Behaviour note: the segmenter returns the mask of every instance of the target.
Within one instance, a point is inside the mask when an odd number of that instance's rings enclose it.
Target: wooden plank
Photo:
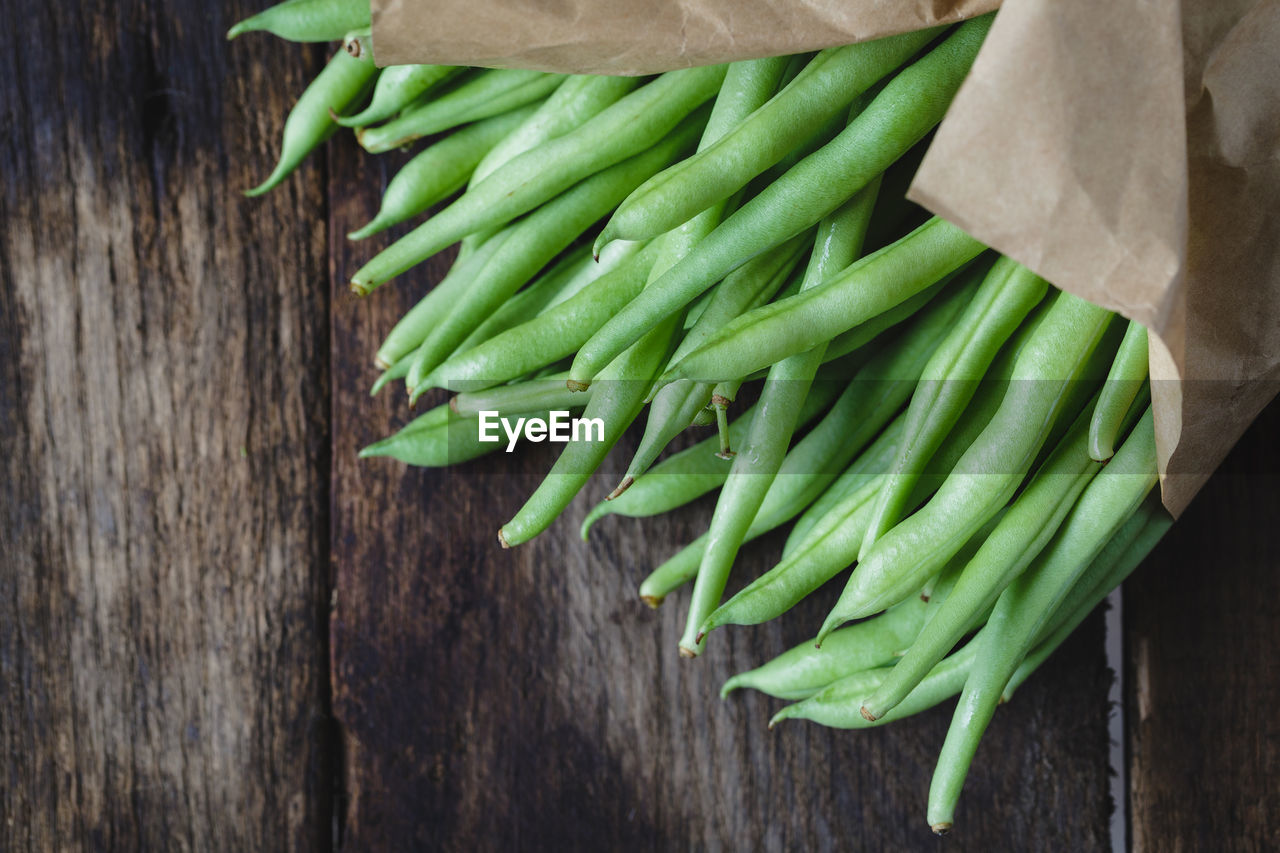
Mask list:
[[[672,518],[602,522],[587,545],[575,537],[582,516],[613,485],[600,478],[551,531],[514,551],[499,551],[493,534],[531,491],[555,455],[548,447],[441,471],[410,470],[388,460],[356,461],[355,451],[406,419],[399,387],[371,402],[366,391],[376,374],[368,362],[383,333],[443,269],[438,262],[358,304],[345,297],[345,275],[386,241],[354,251],[335,241],[333,543],[337,575],[332,635],[334,710],[344,731],[345,845],[353,849],[815,849],[937,849],[923,817],[930,774],[951,714],[948,707],[876,732],[839,732],[797,722],[767,732],[765,722],[778,703],[748,694],[720,702],[716,692],[725,677],[813,636],[836,588],[772,625],[715,635],[707,657],[690,663],[675,655],[685,597],[676,595],[656,613],[639,604],[634,589],[653,563],[706,527],[710,503]],[[1100,618],[1095,617],[999,715],[978,756],[948,849],[1104,849],[1108,844],[1107,685]],[[342,234],[372,215],[384,173],[351,149],[335,145],[331,234]],[[742,560],[742,578],[764,571],[781,545],[777,536]]]
[[[327,491],[327,293],[310,285],[325,277],[322,169],[313,164],[265,200],[248,201],[240,193],[270,171],[288,105],[318,66],[319,55],[258,36],[227,46],[225,28],[259,3],[107,2],[52,4],[20,0],[0,10],[10,40],[0,60],[0,115],[7,117],[0,143],[0,430],[0,640],[0,849],[270,850],[322,848],[330,839],[332,735],[326,719]]]
[[[1126,695],[1132,844],[1134,851],[1229,850],[1270,850],[1276,845],[1272,818],[1280,809],[1276,775],[1280,760],[1280,578],[1275,524],[1280,516],[1280,404],[1273,403],[1259,418],[1147,562],[1125,586]]]

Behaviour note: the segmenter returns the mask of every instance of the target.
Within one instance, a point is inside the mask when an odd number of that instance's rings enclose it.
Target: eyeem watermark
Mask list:
[[[479,411],[478,437],[481,442],[500,442],[502,438],[498,431],[500,426],[508,441],[506,452],[512,452],[521,436],[529,441],[537,443],[546,440],[562,443],[573,441],[604,441],[604,421],[600,418],[574,418],[569,411],[554,410],[549,412],[549,420],[538,417],[520,417],[513,419],[502,417],[498,411]]]

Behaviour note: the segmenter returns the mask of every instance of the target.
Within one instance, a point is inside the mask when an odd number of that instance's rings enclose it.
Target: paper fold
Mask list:
[[[1123,0],[1006,0],[974,68],[939,130],[912,186],[910,197],[1034,270],[1061,288],[1141,322],[1150,329],[1152,385],[1164,503],[1178,515],[1280,386],[1280,0],[1184,0],[1181,4]],[[969,17],[999,5],[991,0],[912,2],[840,0],[567,0],[550,4],[496,0],[373,0],[375,52],[380,63],[419,62],[536,68],[589,73],[646,73],[699,64],[811,50]]]

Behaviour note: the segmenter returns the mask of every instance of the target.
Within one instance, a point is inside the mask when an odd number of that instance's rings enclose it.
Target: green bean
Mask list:
[[[606,372],[609,380],[593,391],[583,415],[584,419],[598,419],[603,423],[601,441],[573,441],[566,445],[547,476],[514,517],[498,530],[498,540],[505,549],[526,542],[549,526],[583,486],[642,408],[645,393],[666,356],[679,318],[671,318],[655,328],[612,363]]]
[[[265,31],[284,39],[297,42],[324,42],[339,40],[349,31],[370,25],[370,4],[364,0],[286,0],[235,24],[227,33],[228,40],[248,32]]]
[[[891,712],[876,722],[870,721],[857,712],[863,697],[876,692],[892,674],[896,666],[876,670],[848,671],[845,681],[834,684],[819,694],[810,694],[813,700],[785,708],[773,718],[770,725],[786,718],[801,718],[840,728],[859,729],[887,723],[919,712],[960,692],[970,671],[979,648],[978,635],[961,649],[937,664],[910,695]],[[1163,521],[1155,521],[1141,531],[1142,538],[1116,536],[1105,546],[1108,550],[1119,543],[1117,558],[1103,563],[1105,578],[1068,610],[1065,606],[1076,600],[1076,588],[1060,613],[1055,613],[1051,624],[1037,636],[1035,647],[1018,668],[1001,700],[1008,701],[1013,691],[1043,662],[1109,591],[1144,558],[1171,522],[1166,513]],[[797,682],[808,685],[788,672],[785,664],[779,664],[775,671],[770,671],[767,686],[780,685],[784,689]],[[918,599],[910,598],[874,619],[833,632],[826,643],[834,642],[841,634],[888,618],[900,608],[911,605]],[[783,698],[803,699],[802,690],[796,690],[793,695],[773,694]],[[807,642],[793,651],[814,650]],[[807,683],[817,683],[817,677]]]
[[[803,235],[769,252],[764,253],[729,276],[712,291],[713,297],[697,322],[680,343],[673,358],[708,336],[723,323],[749,309],[768,300],[791,274],[804,247]],[[649,419],[637,450],[621,482],[610,497],[621,495],[639,475],[643,474],[675,435],[690,425],[694,416],[711,401],[711,385],[689,382],[669,385],[660,390],[651,402]]]
[[[539,314],[562,296],[571,297],[572,293],[564,294],[567,290],[579,291],[597,277],[599,265],[592,260],[588,246],[581,244],[565,251],[544,270],[535,280],[515,294],[487,317],[458,345],[456,352],[464,353]],[[434,383],[425,387],[437,387]]]
[[[448,405],[442,405],[423,414],[396,433],[361,450],[359,454],[360,458],[388,456],[410,465],[421,467],[443,467],[475,459],[501,448],[501,443],[480,442],[475,418],[457,416]]]
[[[974,616],[991,606],[1005,588],[1029,565],[1054,535],[1088,483],[1102,467],[1088,456],[1088,417],[1079,417],[1064,439],[967,564],[946,604],[942,606],[880,689],[863,704],[862,713],[870,719],[878,719],[902,700],[969,629]]]
[[[601,75],[570,75],[519,128],[490,151],[477,167],[471,181],[477,183],[514,157],[549,140],[557,138],[578,127],[639,86],[641,82],[638,78]]]
[[[375,396],[389,383],[398,379],[402,379],[407,375],[413,359],[412,353],[402,357],[394,364],[385,368],[373,385],[370,390],[370,395]]]
[[[1060,293],[1016,359],[1009,388],[995,415],[927,505],[883,535],[854,572],[840,598],[819,632],[818,641],[842,622],[879,612],[913,592],[1010,498],[1031,467],[1070,391],[1071,382],[1088,360],[1111,319],[1111,313],[1066,293]]]
[[[455,390],[476,390],[505,382],[571,355],[582,342],[623,304],[642,289],[657,251],[657,243],[651,243],[639,251],[617,256],[611,261],[612,252],[606,254],[597,266],[598,276],[577,293],[550,307],[543,313],[468,349],[460,348],[422,380],[427,387],[445,387]]]
[[[792,63],[786,58],[768,58],[731,63],[728,67],[699,150],[705,150],[772,96]],[[694,384],[665,389],[652,400],[646,427],[639,446],[619,485],[609,494],[608,499],[616,498],[649,467],[674,436],[689,426],[708,403],[711,390]],[[761,259],[750,269],[743,268],[741,276],[727,278],[698,309],[695,321],[686,317],[687,333],[675,352],[681,352],[703,338],[717,325],[772,296],[787,275],[779,267],[776,278],[764,270],[787,255],[784,249]],[[737,208],[738,198],[714,202],[687,219],[698,224],[698,240],[702,239],[719,223],[724,211]],[[727,418],[716,417],[723,444],[727,434]],[[654,272],[664,273],[671,264],[665,263]]]
[[[952,431],[949,441],[938,451],[930,470],[916,487],[910,505],[914,506],[932,494],[956,465],[963,454],[986,427],[1002,401],[1017,357],[1026,341],[1038,326],[1047,307],[1043,305],[1021,327],[988,370],[988,374]],[[838,503],[869,480],[852,467],[810,507],[798,522],[784,548],[784,556],[793,551],[812,535],[821,535],[824,529],[830,529],[833,520],[825,517]],[[888,470],[890,459],[877,463],[866,470],[873,474]],[[905,412],[895,420],[894,426],[901,428],[905,423]]]
[[[979,741],[1011,677],[1030,651],[1035,639],[1069,591],[1105,545],[1141,503],[1158,479],[1153,422],[1149,408],[1112,460],[1090,483],[1056,535],[1026,571],[1003,591],[982,634],[974,666],[964,686],[931,783],[927,821],[940,835],[951,829],[955,804]]]
[[[441,317],[446,316],[450,306],[465,293],[468,286],[483,271],[490,260],[512,235],[514,229],[507,229],[486,242],[467,258],[456,261],[446,276],[397,322],[377,351],[376,364],[387,368],[418,348]]]
[[[852,489],[852,477],[845,484],[851,490],[811,525],[777,565],[759,577],[709,616],[701,629],[706,632],[720,626],[757,624],[778,617],[838,574],[855,560],[861,539],[873,513],[876,495],[884,479],[884,471],[893,442],[883,440],[883,436],[859,460],[858,464],[865,472],[861,486]],[[958,573],[957,557],[971,556],[982,533],[974,537],[942,568],[940,575],[951,576]],[[990,415],[984,405],[972,410],[961,434],[972,433],[974,425],[984,423]],[[923,501],[932,490],[931,479],[918,484],[911,498],[913,505]],[[944,473],[959,460],[960,452],[952,449],[939,460],[940,473]],[[903,417],[899,416],[894,425],[901,424]]]
[[[982,635],[981,631],[978,636],[938,664],[904,702],[883,718],[874,722],[866,720],[857,711],[860,698],[875,690],[893,669],[888,667],[857,672],[831,684],[811,697],[780,709],[770,721],[770,728],[785,719],[806,719],[829,727],[845,729],[863,729],[885,724],[925,710],[960,692],[975,664],[978,654],[978,643]]]
[[[421,138],[468,123],[500,114],[545,99],[560,83],[563,76],[535,71],[505,69],[485,70],[474,76],[464,78],[454,87],[438,95],[428,91],[428,97],[405,109],[395,118],[383,124],[360,128],[356,134],[358,143],[369,153],[381,153],[401,147]]]
[[[880,434],[866,451],[861,454],[804,512],[796,521],[783,547],[782,556],[786,558],[805,542],[810,532],[836,505],[883,474],[893,460],[903,433],[905,414],[900,414]]]
[[[854,492],[834,507],[825,520],[831,521],[831,527],[816,530],[806,546],[802,546],[705,616],[698,627],[699,637],[725,625],[755,625],[778,617],[847,567],[855,555],[856,545],[867,525],[882,475]]]
[[[784,88],[712,147],[656,175],[623,202],[602,233],[601,244],[623,234],[645,232],[650,236],[667,230],[744,187],[749,181],[802,144],[812,129],[837,118],[852,100],[884,76],[891,73],[932,40],[943,28],[933,28],[822,51]]]
[[[714,454],[717,438],[713,436],[668,457],[651,468],[620,496],[600,503],[589,512],[581,528],[582,538],[586,539],[590,527],[599,519],[607,515],[616,514],[631,517],[648,517],[682,506],[723,485],[728,475],[729,465]],[[800,424],[807,424],[828,409],[838,392],[833,382],[817,382],[804,401],[799,418]],[[746,410],[729,424],[730,436],[739,443],[747,430],[756,410],[754,406]]]
[[[348,31],[342,38],[343,49],[354,58],[374,61],[372,46],[372,31],[371,26],[365,26]],[[334,116],[336,122],[337,118],[335,111]]]
[[[401,168],[388,184],[377,215],[365,226],[346,235],[351,240],[362,240],[396,224],[418,215],[464,186],[481,158],[500,140],[507,135],[535,110],[531,105],[474,123],[450,135],[419,153]]]
[[[419,97],[440,83],[460,73],[463,69],[457,66],[437,65],[396,65],[383,68],[375,85],[370,103],[363,111],[350,116],[334,118],[336,122],[342,127],[362,127],[384,121],[410,105]]]
[[[759,405],[762,413],[772,407],[781,414],[755,419],[745,441],[744,452],[736,457],[714,513],[694,586],[685,632],[679,647],[685,656],[695,657],[704,641],[703,623],[720,602],[733,563],[745,535],[781,467],[795,427],[795,416],[822,362],[825,348],[821,345],[806,353],[797,354],[774,365],[766,378]],[[877,179],[824,222],[800,290],[815,286],[829,274],[851,262],[859,253],[879,186]],[[722,456],[729,448],[722,446]]]
[[[691,378],[722,380],[742,376],[828,341],[833,337],[894,307],[964,265],[985,250],[984,246],[947,221],[935,217],[902,239],[862,259],[817,287],[756,309],[727,324],[722,331],[667,370],[659,383]],[[608,324],[598,335],[605,335]]]
[[[1125,414],[1148,380],[1148,341],[1147,330],[1134,320],[1128,324],[1124,337],[1102,390],[1089,430],[1090,452],[1095,460],[1104,461],[1110,458]]]
[[[352,277],[352,288],[363,294],[472,232],[498,225],[537,207],[587,177],[648,149],[688,119],[702,104],[714,95],[724,77],[723,65],[669,72],[619,100],[579,127],[516,156],[473,187],[450,206],[376,256]]]
[[[1041,630],[1036,639],[1036,645],[1019,666],[1002,693],[1001,701],[1008,703],[1017,689],[1057,648],[1112,590],[1119,586],[1156,546],[1174,521],[1160,503],[1159,495],[1154,492],[1104,549],[1103,554],[1072,589],[1054,614],[1052,630]],[[1124,548],[1105,560],[1107,552],[1118,539]],[[1125,532],[1134,521],[1138,528],[1126,537]]]
[[[551,376],[500,386],[482,391],[458,394],[450,402],[450,406],[460,415],[466,417],[477,417],[481,411],[496,411],[504,415],[520,415],[583,408],[589,401],[591,395],[571,392],[564,385],[563,372]]]
[[[765,101],[775,92],[788,63],[782,57],[738,62],[728,66],[699,148],[704,149],[735,126],[756,107]],[[716,294],[699,313],[698,320],[679,346],[684,348],[691,337],[696,340],[705,335],[710,328],[769,298],[785,279],[799,251],[799,246],[784,247],[752,269],[722,283]],[[648,423],[638,451],[621,482],[606,499],[613,499],[620,495],[653,460],[674,434],[689,425],[706,404],[706,395],[696,388],[671,390],[653,402]],[[670,250],[656,263],[649,277],[649,283],[685,255],[718,224],[725,210],[732,210],[738,203],[733,199],[712,204],[668,234],[666,238]],[[570,387],[586,387],[573,381],[571,369]]]
[[[812,382],[812,374],[802,375],[806,365],[788,370],[790,364],[777,365],[765,382],[759,406],[760,417],[753,418],[743,444],[743,450],[735,456],[728,477],[717,502],[694,584],[684,633],[679,642],[680,655],[695,658],[703,645],[704,637],[699,628],[708,614],[718,606],[733,562],[751,524],[776,477],[787,453],[799,410]]]
[[[689,115],[659,143],[629,159],[598,172],[508,227],[512,235],[470,284],[465,298],[452,305],[448,314],[431,329],[421,345],[406,381],[411,390],[411,402],[427,389],[420,381],[453,353],[465,336],[536,272],[582,234],[589,225],[599,219],[644,178],[691,149],[706,120],[705,107]]]
[[[903,515],[914,484],[963,411],[1003,344],[1047,293],[1048,283],[1016,262],[1001,256],[983,279],[973,301],[924,370],[909,407],[904,438],[886,484],[878,494],[876,506],[860,550],[860,557],[865,557],[877,539],[895,525]]]
[[[338,51],[301,95],[285,121],[280,158],[271,174],[261,185],[245,191],[245,195],[253,197],[263,194],[277,185],[295,169],[309,153],[329,138],[338,127],[330,117],[329,109],[341,111],[354,102],[364,93],[377,70],[371,61],[352,58],[344,51]]]
[[[940,338],[946,322],[959,309],[959,298],[944,309],[935,311],[926,323],[919,323],[861,367],[823,420],[789,451],[743,539],[749,541],[781,524],[801,512],[882,429],[906,401],[922,367]],[[704,534],[654,571],[641,585],[641,596],[660,600],[696,575],[709,538]]]
[[[826,345],[824,359],[838,359],[861,349],[887,331],[912,317],[950,285],[968,267],[962,267],[889,309],[837,335]]]
[[[806,641],[752,670],[737,674],[727,680],[720,691],[722,698],[735,689],[751,688],[781,699],[796,700],[808,698],[832,683],[853,673],[889,665],[909,645],[924,624],[926,604],[918,598],[907,600],[876,617],[835,631],[820,650]]]
[[[610,352],[617,352],[659,319],[676,311],[748,258],[806,229],[831,213],[925,135],[942,117],[978,49],[990,20],[987,16],[967,22],[938,47],[898,75],[837,138],[795,166],[735,212],[692,253],[598,333],[599,363],[607,362]],[[938,278],[941,274],[901,294],[894,304]],[[825,334],[800,352],[832,337],[834,332]],[[791,352],[771,358],[751,369],[780,360]],[[888,304],[866,316],[888,309]]]

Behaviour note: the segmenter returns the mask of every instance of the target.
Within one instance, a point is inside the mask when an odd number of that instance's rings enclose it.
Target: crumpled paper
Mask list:
[[[910,197],[1066,290],[1143,323],[1149,328],[1153,401],[1164,504],[1177,516],[1280,386],[1280,0],[1072,0],[1006,0],[971,73],[939,129],[911,188]],[[373,0],[373,40],[378,63],[430,62],[590,73],[649,73],[686,66],[807,51],[972,17],[1001,5],[993,0],[558,0]]]

